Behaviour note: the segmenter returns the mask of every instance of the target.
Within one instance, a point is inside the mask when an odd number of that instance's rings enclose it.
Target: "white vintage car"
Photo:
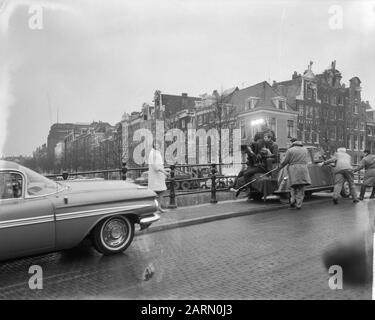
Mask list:
[[[95,248],[103,254],[114,254],[124,251],[131,243],[134,236],[135,224],[139,224],[143,230],[161,217],[157,214],[158,205],[155,192],[124,181],[73,181],[55,182],[29,169],[15,163],[0,160],[0,260],[66,249],[76,246],[85,238],[90,238]]]

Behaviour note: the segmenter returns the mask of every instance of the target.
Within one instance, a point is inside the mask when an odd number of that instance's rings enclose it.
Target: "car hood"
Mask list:
[[[113,203],[127,201],[140,201],[153,199],[156,195],[153,191],[146,188],[142,188],[135,184],[124,181],[111,181],[108,180],[104,181],[69,181],[61,183],[62,185],[68,187],[59,194],[58,198],[67,197],[68,199],[68,206],[74,206]]]

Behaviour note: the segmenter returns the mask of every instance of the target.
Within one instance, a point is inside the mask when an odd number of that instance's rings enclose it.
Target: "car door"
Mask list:
[[[55,249],[55,221],[52,203],[47,196],[31,197],[27,197],[25,191],[25,177],[21,172],[13,171],[0,171],[0,259],[5,259],[49,251]]]

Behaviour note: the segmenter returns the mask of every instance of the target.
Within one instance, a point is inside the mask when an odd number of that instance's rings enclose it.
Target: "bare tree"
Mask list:
[[[219,135],[219,163],[222,163],[222,129],[230,124],[235,122],[236,109],[234,105],[230,103],[230,99],[231,95],[237,88],[228,93],[222,92],[219,94],[217,90],[214,90],[213,95],[214,101],[212,105],[214,115],[215,119],[215,126],[218,131]]]

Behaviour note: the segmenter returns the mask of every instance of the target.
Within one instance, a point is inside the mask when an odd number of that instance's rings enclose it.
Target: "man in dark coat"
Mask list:
[[[354,172],[358,171],[362,169],[365,169],[365,174],[363,183],[361,186],[359,200],[363,200],[366,190],[367,187],[373,187],[370,199],[375,198],[375,155],[371,154],[370,150],[366,149],[365,151],[364,149],[364,157],[361,161],[359,167],[352,171]]]
[[[273,166],[273,164],[278,162],[278,145],[273,140],[273,138],[272,133],[268,132],[264,134],[264,136],[265,148],[269,150],[270,154],[271,155],[266,156],[266,170],[268,171],[272,170]]]
[[[265,173],[266,169],[265,154],[269,155],[265,149],[265,145],[263,139],[261,139],[256,142],[252,142],[249,146],[242,146],[241,148],[242,152],[246,153],[247,157],[247,164],[246,162],[247,167],[238,174],[233,185],[232,191],[239,188],[245,184],[251,181],[256,173]],[[240,190],[236,192],[236,198],[239,194]]]
[[[295,141],[292,145],[287,151],[284,159],[280,165],[280,169],[287,165],[288,165],[288,170],[289,182],[291,189],[291,207],[295,207],[297,209],[301,209],[304,197],[304,192],[305,186],[310,185],[311,181],[307,165],[308,163],[308,151],[303,145],[301,141]]]

